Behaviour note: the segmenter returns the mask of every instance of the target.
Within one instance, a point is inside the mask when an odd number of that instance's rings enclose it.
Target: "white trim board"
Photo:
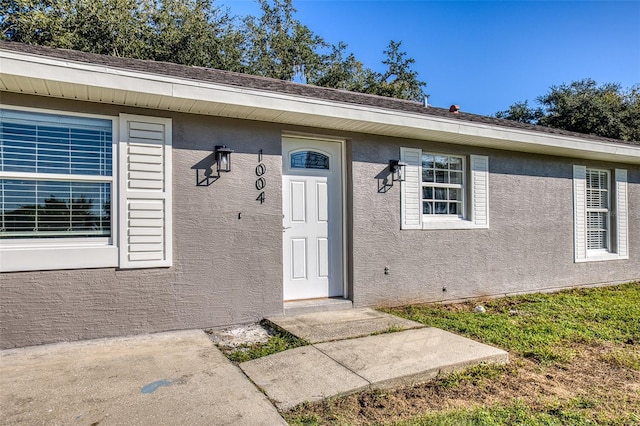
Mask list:
[[[0,89],[9,91],[165,110],[257,120],[330,129],[436,141],[508,150],[632,164],[640,164],[640,146],[604,142],[569,136],[496,126],[487,124],[359,105],[181,78],[27,54],[0,49]]]

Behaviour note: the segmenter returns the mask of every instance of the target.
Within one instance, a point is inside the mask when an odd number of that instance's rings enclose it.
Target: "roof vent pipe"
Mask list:
[[[423,101],[423,106],[424,108],[428,108],[429,107],[428,102],[428,96],[424,96]]]
[[[458,114],[460,111],[460,106],[455,104],[450,106],[449,112],[451,112],[455,114]]]

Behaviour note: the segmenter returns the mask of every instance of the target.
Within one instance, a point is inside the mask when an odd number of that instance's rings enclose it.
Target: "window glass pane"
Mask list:
[[[450,174],[450,182],[448,183],[455,184],[462,184],[462,172],[451,171]]]
[[[607,216],[607,212],[587,212],[587,226],[588,230],[587,235],[587,249],[607,249],[608,243],[607,231],[608,225]]]
[[[448,199],[447,194],[447,189],[445,188],[435,188],[435,199],[438,200],[446,200]]]
[[[0,183],[0,216],[1,214],[0,238],[61,237],[103,237],[111,235],[111,213],[110,198],[111,183],[105,182],[83,182],[41,181],[2,179]]]
[[[453,170],[462,170],[462,158],[460,157],[451,157],[449,158],[450,162],[450,169]]]
[[[423,202],[423,214],[434,214],[433,202]]]
[[[608,209],[608,191],[604,190],[592,189],[587,189],[587,208],[599,208]]]
[[[291,154],[290,159],[290,168],[307,169],[329,169],[329,157],[321,153],[312,151],[304,151]]]
[[[423,187],[423,199],[429,199],[427,200],[433,199],[433,188],[431,187]]]
[[[446,156],[438,156],[437,154],[434,158],[435,168],[437,169],[441,169],[445,170],[448,169],[448,157]]]
[[[449,214],[456,215],[460,214],[459,213],[459,204],[457,203],[450,203],[449,206]]]
[[[456,189],[449,189],[449,200],[461,200],[461,199],[459,194],[460,190]]]
[[[587,187],[593,189],[608,189],[608,172],[601,170],[587,170]]]
[[[1,202],[0,209],[2,222],[0,228],[0,233],[4,237],[6,232],[30,232],[36,227],[35,222],[35,200],[37,196],[36,183],[32,181],[22,181],[0,180]]]
[[[7,110],[0,110],[0,170],[8,172],[49,173],[62,174],[112,176],[112,124],[111,120],[64,116],[48,114]]]
[[[436,183],[448,183],[447,180],[447,173],[446,171],[442,171],[436,170],[435,175],[435,179]]]
[[[448,203],[444,202],[436,202],[435,205],[435,214],[448,214]]]
[[[423,182],[434,182],[434,171],[430,169],[423,169],[422,174],[422,178]]]
[[[423,154],[422,157],[422,167],[425,168],[433,168],[434,166],[434,159],[433,155],[427,154]]]

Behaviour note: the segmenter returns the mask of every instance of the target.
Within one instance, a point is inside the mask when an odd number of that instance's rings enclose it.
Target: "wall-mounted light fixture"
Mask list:
[[[217,167],[218,176],[222,172],[229,172],[231,169],[231,154],[235,151],[224,145],[217,145],[214,150]]]
[[[392,175],[392,181],[405,181],[405,168],[407,164],[398,160],[389,160],[389,168]]]

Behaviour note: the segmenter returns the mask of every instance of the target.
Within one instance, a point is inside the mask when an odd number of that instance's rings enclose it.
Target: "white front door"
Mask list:
[[[342,235],[342,173],[341,146],[339,142],[293,137],[283,137],[283,254],[284,300],[291,300],[342,296],[344,293],[342,259],[343,244]]]

